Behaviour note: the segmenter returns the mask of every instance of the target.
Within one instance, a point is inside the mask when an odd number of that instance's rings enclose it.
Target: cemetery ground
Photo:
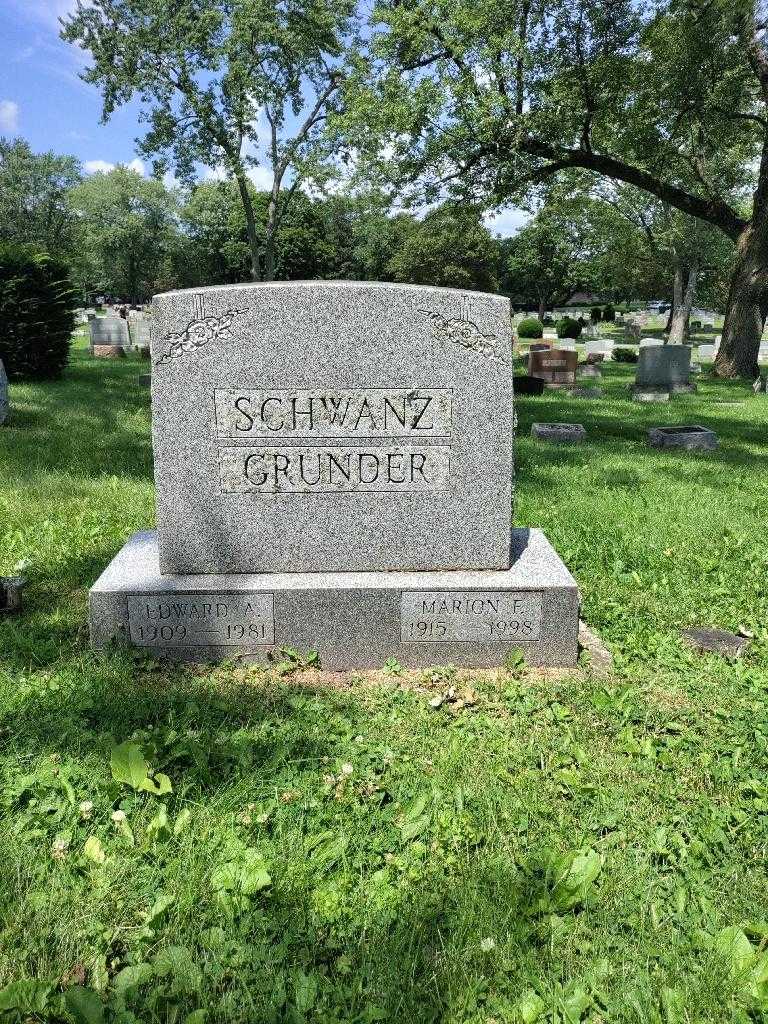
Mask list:
[[[600,678],[585,659],[578,669],[543,674],[511,660],[503,671],[455,673],[448,665],[412,674],[391,663],[368,675],[323,677],[305,652],[284,652],[271,668],[170,666],[125,653],[99,658],[87,648],[87,590],[129,534],[154,523],[149,393],[135,382],[148,365],[131,358],[110,364],[89,359],[81,341],[63,383],[14,386],[12,420],[0,437],[2,573],[30,558],[24,614],[0,620],[0,1015],[12,1020],[328,1022],[744,1022],[768,1017],[768,603],[766,542],[768,401],[741,384],[699,377],[699,391],[660,405],[638,405],[627,397],[634,366],[603,366],[604,399],[585,402],[557,392],[518,399],[516,525],[541,526],[580,583],[584,618],[615,654],[615,672]],[[712,625],[754,634],[743,659],[695,655],[679,638],[681,627]],[[651,450],[645,442],[649,426],[696,423],[719,433],[719,450],[697,453]],[[546,446],[529,437],[532,421],[583,422],[589,438],[579,447]]]

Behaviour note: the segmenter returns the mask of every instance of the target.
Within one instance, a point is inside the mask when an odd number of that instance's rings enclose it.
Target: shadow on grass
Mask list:
[[[144,417],[149,418],[149,391],[138,387],[136,379],[141,372],[146,372],[146,364],[130,359],[114,363],[106,363],[76,354],[62,380],[29,385],[11,384],[11,416],[3,431],[4,448],[13,459],[13,478],[33,482],[41,472],[72,473],[86,477],[107,473],[152,479],[151,441]]]

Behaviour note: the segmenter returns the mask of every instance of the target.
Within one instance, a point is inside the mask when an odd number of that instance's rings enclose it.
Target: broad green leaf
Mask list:
[[[173,828],[173,832],[175,836],[178,836],[181,832],[189,823],[191,819],[191,813],[188,808],[184,808],[176,818]]]
[[[113,985],[116,992],[123,993],[130,989],[140,986],[151,980],[154,974],[152,966],[147,963],[140,963],[123,968],[113,979]]]
[[[147,837],[150,839],[157,839],[167,838],[166,834],[170,834],[169,824],[167,811],[164,805],[160,805],[160,809],[147,825]]]
[[[104,864],[106,860],[106,854],[98,837],[94,836],[90,836],[85,842],[83,851],[85,856],[98,865]]]
[[[143,790],[158,796],[166,795],[172,793],[172,785],[168,776],[162,773],[158,773],[154,776],[154,780],[147,777],[141,783],[139,788]]]
[[[18,1010],[24,1013],[42,1013],[45,1009],[52,990],[52,985],[42,982],[32,980],[11,982],[0,990],[0,1011]]]
[[[300,1013],[304,1014],[311,1009],[315,1002],[317,991],[317,983],[314,975],[307,975],[299,971],[295,986],[295,996],[296,1006]]]
[[[138,745],[129,740],[111,749],[111,767],[114,780],[127,784],[136,790],[140,789],[147,778],[147,764]]]
[[[98,994],[91,989],[80,986],[73,986],[65,992],[65,1004],[68,1011],[74,1019],[75,1024],[103,1024],[104,1018],[103,1007]]]
[[[541,998],[534,990],[528,990],[518,999],[513,1008],[514,1015],[513,1019],[520,1024],[533,1024],[540,1019],[545,1012],[546,1008],[544,1001]]]
[[[756,952],[743,930],[737,926],[729,926],[720,931],[715,938],[714,948],[729,964],[733,973],[740,973],[747,969],[754,961]]]
[[[429,826],[431,819],[431,815],[427,814],[415,820],[407,821],[403,826],[401,830],[401,838],[403,842],[407,842],[419,835]]]
[[[206,1015],[206,1011],[202,1009],[198,1009],[189,1014],[184,1020],[184,1024],[205,1024]]]
[[[602,861],[600,856],[595,850],[587,849],[569,853],[555,859],[551,875],[551,906],[557,910],[570,909],[583,900],[587,892],[602,870]]]
[[[151,928],[157,924],[168,909],[175,901],[176,896],[161,893],[156,899],[149,911],[145,922],[145,926]]]
[[[214,891],[235,893],[245,895],[252,895],[270,886],[271,878],[266,868],[264,857],[255,850],[247,850],[237,859],[226,862],[215,869],[211,877],[211,885]]]

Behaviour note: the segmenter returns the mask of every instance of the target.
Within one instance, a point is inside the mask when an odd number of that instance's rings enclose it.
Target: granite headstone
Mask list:
[[[130,346],[130,338],[126,320],[120,317],[98,317],[90,321],[90,329],[91,347],[104,346],[119,346],[126,348]]]
[[[691,386],[690,380],[691,348],[685,345],[657,345],[641,347],[637,366],[635,383],[638,390],[667,390],[672,392],[688,390]]]
[[[529,358],[528,372],[530,376],[536,377],[544,381],[547,388],[563,388],[575,386],[576,380],[576,372],[578,364],[578,355],[576,351],[554,349],[548,352],[532,352]]]
[[[579,597],[575,582],[540,531],[511,528],[513,411],[510,322],[507,299],[475,293],[392,285],[317,282],[223,287],[156,297],[153,339],[152,403],[159,532],[132,536],[90,593],[91,639],[97,650],[124,643],[176,660],[200,661],[237,656],[262,663],[283,646],[317,651],[326,670],[379,667],[388,657],[414,668],[442,662],[468,666],[499,665],[515,649],[532,665],[567,665],[576,661]]]

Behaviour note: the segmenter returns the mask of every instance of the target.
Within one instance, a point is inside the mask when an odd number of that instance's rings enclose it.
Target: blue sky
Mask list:
[[[117,111],[106,125],[100,124],[101,102],[99,91],[78,78],[86,62],[86,55],[58,38],[59,18],[75,7],[75,0],[0,0],[0,135],[25,138],[35,151],[52,151],[78,156],[88,174],[107,169],[119,162],[131,165],[142,174],[148,170],[136,154],[135,139],[142,134],[138,104],[132,103]],[[503,235],[511,234],[527,218],[521,211],[509,210],[488,218],[486,222],[491,229]],[[258,168],[257,173],[260,179],[264,172]],[[257,181],[264,188],[264,180]]]

